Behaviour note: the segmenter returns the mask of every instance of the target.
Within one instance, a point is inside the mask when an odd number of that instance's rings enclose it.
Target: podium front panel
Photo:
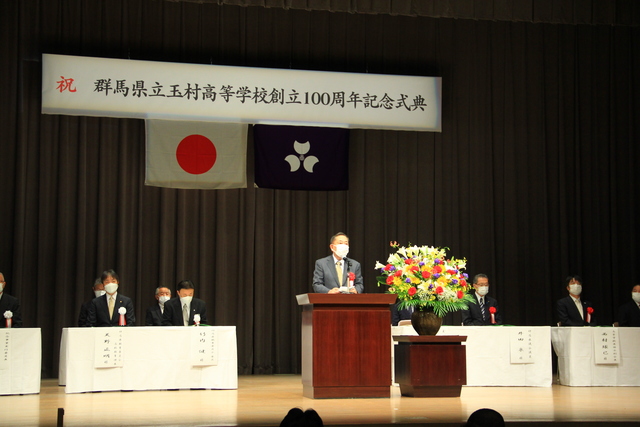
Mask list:
[[[302,326],[302,374],[304,397],[315,398],[390,397],[391,373],[390,304],[395,302],[395,295],[377,294],[345,295],[307,294],[303,300],[298,295],[298,301],[303,305]]]

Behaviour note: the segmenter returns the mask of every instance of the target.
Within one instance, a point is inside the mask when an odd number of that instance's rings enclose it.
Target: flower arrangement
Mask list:
[[[448,313],[467,308],[469,303],[474,303],[473,297],[468,294],[468,275],[462,271],[466,265],[466,259],[447,258],[446,248],[419,246],[400,247],[397,242],[390,242],[391,247],[395,248],[396,252],[389,255],[386,265],[376,261],[375,268],[383,274],[377,277],[378,286],[382,285],[389,286],[388,293],[396,294],[400,302],[399,309],[412,307],[416,310],[425,311],[432,309],[436,316],[443,317]]]

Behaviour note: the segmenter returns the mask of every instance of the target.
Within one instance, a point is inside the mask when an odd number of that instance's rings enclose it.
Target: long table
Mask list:
[[[219,326],[201,327],[143,327],[63,328],[60,351],[59,385],[64,385],[66,393],[73,393],[97,391],[116,391],[182,389],[237,389],[237,350],[235,326]]]
[[[41,372],[41,328],[2,328],[0,332],[0,395],[25,394],[36,394],[40,392]]]
[[[558,371],[561,384],[569,386],[640,386],[640,328],[624,327],[552,327],[551,331],[552,343],[558,358]]]
[[[442,326],[437,335],[467,336],[466,347],[467,386],[527,386],[548,387],[552,386],[552,372],[550,327],[546,326],[521,327],[516,326]],[[392,335],[417,335],[412,327],[408,325],[392,327]]]

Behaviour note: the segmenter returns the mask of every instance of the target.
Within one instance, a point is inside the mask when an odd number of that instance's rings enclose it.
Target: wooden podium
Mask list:
[[[314,293],[297,295],[298,304],[303,306],[302,321],[302,377],[304,398],[357,398],[390,397],[391,377],[391,348],[390,305],[396,302],[396,294],[327,294]]]
[[[461,343],[466,341],[467,336],[393,336],[394,340],[398,342],[395,351],[395,380],[399,383],[402,396],[417,397],[459,397],[461,393],[461,387],[466,384],[466,347]]]

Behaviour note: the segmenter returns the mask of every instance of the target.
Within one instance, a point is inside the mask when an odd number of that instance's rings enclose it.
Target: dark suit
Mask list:
[[[591,303],[580,299],[581,304],[583,309],[584,319],[582,318],[578,309],[574,301],[570,295],[566,297],[558,300],[556,305],[558,318],[561,326],[596,326],[597,324],[594,315],[592,314],[590,323],[586,322],[588,308],[592,307]]]
[[[175,297],[165,302],[162,326],[184,326],[181,301],[179,297]],[[190,305],[189,325],[194,325],[193,315],[200,314],[200,324],[207,324],[206,311],[206,306],[205,302],[197,298],[193,298]]]
[[[118,326],[120,314],[118,312],[120,307],[124,307],[126,310],[125,318],[126,322],[126,326],[135,326],[135,316],[133,304],[131,299],[117,292],[114,307],[112,318],[109,318],[108,299],[109,295],[106,294],[92,300],[87,320],[87,326],[98,327]]]
[[[92,301],[93,300],[89,300],[82,304],[78,319],[78,326],[80,327],[91,326],[87,324],[88,319],[88,315]]]
[[[317,293],[327,293],[332,289],[340,286],[336,269],[336,261],[333,254],[329,256],[316,261],[313,279],[313,290]],[[342,286],[348,286],[348,272],[353,272],[355,275],[354,285],[358,293],[363,293],[364,289],[360,263],[348,257],[342,266],[343,277]]]
[[[491,318],[490,308],[494,307],[496,311],[494,315],[496,325],[502,324],[501,313],[499,309],[497,300],[487,295],[484,296],[485,315],[483,319],[482,313],[476,293],[473,291],[472,296],[476,303],[470,303],[467,310],[461,310],[462,322],[464,326],[477,326],[492,325]]]
[[[635,301],[631,300],[624,304],[619,307],[618,318],[619,326],[632,327],[640,327],[640,309]]]
[[[413,312],[413,308],[399,309],[398,307],[398,303],[391,305],[391,322],[392,326],[398,326],[400,320],[410,320]]]
[[[145,322],[146,326],[162,326],[163,318],[163,314],[161,309],[159,303],[155,303],[147,308]]]
[[[4,318],[4,314],[7,310],[12,312],[12,327],[18,328],[22,326],[22,319],[19,301],[18,298],[12,296],[3,292],[0,300],[0,319],[1,327],[4,328],[6,327],[6,319]]]

